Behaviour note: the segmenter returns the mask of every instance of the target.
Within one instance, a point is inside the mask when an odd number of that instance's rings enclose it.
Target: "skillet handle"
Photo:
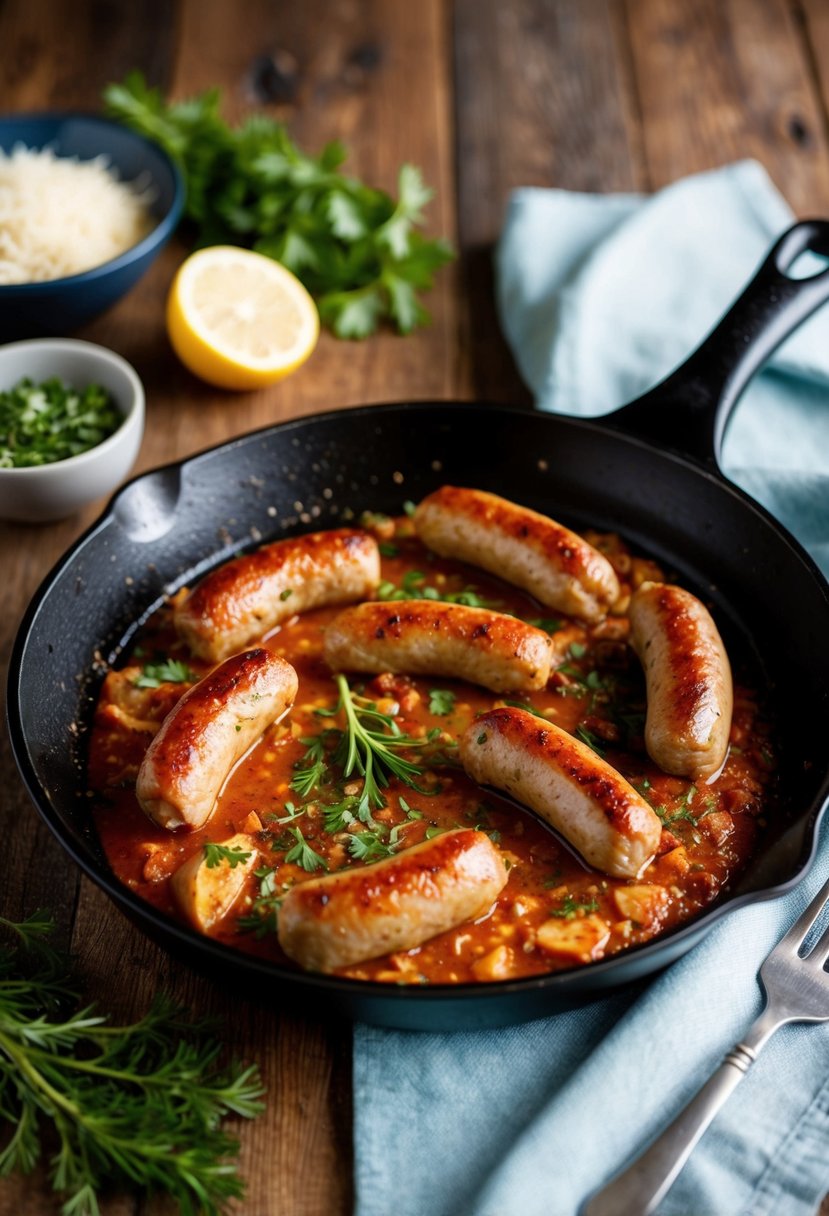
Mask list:
[[[779,238],[747,287],[704,341],[689,358],[650,391],[602,420],[607,426],[718,466],[726,424],[744,388],[776,348],[813,312],[829,298],[829,267],[805,278],[792,278],[787,273],[799,256],[809,251],[829,258],[829,221],[813,220],[796,223]]]

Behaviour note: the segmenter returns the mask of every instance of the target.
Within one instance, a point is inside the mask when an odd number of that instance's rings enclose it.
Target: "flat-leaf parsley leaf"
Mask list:
[[[436,271],[455,256],[447,241],[426,239],[418,229],[424,224],[423,208],[432,196],[416,167],[405,163],[398,172],[397,199],[342,173],[339,168],[346,154],[341,144],[329,143],[316,158],[305,154],[295,145],[282,124],[263,114],[253,115],[237,128],[230,128],[220,116],[220,93],[216,88],[179,103],[166,103],[158,89],[149,88],[140,73],[133,72],[120,84],[110,84],[103,94],[110,115],[164,147],[182,169],[187,189],[186,216],[195,226],[199,246],[228,244],[249,247],[282,263],[300,279],[316,299],[321,318],[338,337],[356,339],[368,337],[386,317],[404,335],[430,319],[417,294],[430,288]]]

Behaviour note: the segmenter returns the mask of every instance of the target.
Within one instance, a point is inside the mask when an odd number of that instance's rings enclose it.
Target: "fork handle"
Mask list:
[[[757,1051],[741,1042],[731,1050],[717,1070],[674,1120],[639,1158],[601,1190],[588,1199],[580,1210],[580,1216],[649,1216],[671,1187],[697,1143],[720,1109],[757,1058]]]

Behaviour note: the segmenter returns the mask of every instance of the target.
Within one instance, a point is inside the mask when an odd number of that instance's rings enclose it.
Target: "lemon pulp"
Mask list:
[[[318,339],[319,321],[316,306],[306,289],[290,271],[263,255],[233,247],[218,246],[197,251],[184,262],[172,283],[167,306],[168,335],[178,356],[193,373],[211,384],[234,389],[257,388],[277,381],[301,365],[312,352]]]

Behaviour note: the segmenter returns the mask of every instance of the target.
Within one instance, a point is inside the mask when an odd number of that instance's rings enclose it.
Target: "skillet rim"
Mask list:
[[[91,854],[86,856],[61,822],[31,761],[18,703],[21,671],[32,627],[55,582],[96,535],[110,526],[120,497],[137,483],[171,470],[179,471],[274,435],[336,419],[392,416],[431,407],[457,415],[469,410],[495,410],[506,417],[545,419],[545,424],[594,433],[670,461],[732,495],[795,554],[821,592],[829,613],[829,584],[809,552],[769,511],[723,474],[712,456],[707,464],[613,426],[614,413],[591,418],[540,412],[492,401],[434,398],[349,406],[304,415],[255,429],[134,475],[113,494],[100,513],[44,576],[26,609],[15,636],[9,662],[5,716],[13,754],[25,788],[40,817],[79,868],[137,925],[168,951],[174,947],[187,949],[189,962],[201,971],[212,959],[252,978],[264,978],[281,987],[288,985],[308,993],[339,993],[355,1003],[433,1007],[444,1003],[483,1004],[547,993],[550,1006],[528,1016],[554,1014],[574,999],[594,999],[622,985],[651,974],[683,955],[727,913],[789,893],[808,874],[817,853],[820,826],[829,805],[829,766],[818,789],[803,828],[805,846],[800,849],[790,877],[759,889],[726,895],[672,931],[595,962],[548,973],[480,985],[471,983],[392,986],[380,983],[297,971],[236,949],[176,922],[136,895]],[[501,1025],[526,1020],[526,1014],[509,1018],[483,1024]],[[232,550],[241,553],[248,547],[243,538]],[[365,1019],[395,1026],[396,1021],[372,1017]],[[636,972],[633,976],[613,976],[619,970]]]

